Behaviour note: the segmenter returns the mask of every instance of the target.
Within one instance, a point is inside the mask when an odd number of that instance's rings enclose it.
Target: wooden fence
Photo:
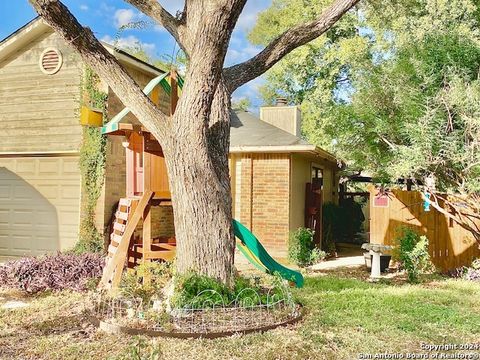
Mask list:
[[[424,211],[424,202],[420,193],[416,191],[393,190],[386,195],[379,196],[379,190],[373,187],[370,190],[370,242],[379,244],[394,245],[399,231],[402,226],[408,226],[421,235],[426,235],[429,240],[429,250],[433,263],[440,269],[445,271],[466,265],[470,265],[472,260],[480,256],[478,245],[471,234],[449,218],[436,210],[431,205],[429,211]]]

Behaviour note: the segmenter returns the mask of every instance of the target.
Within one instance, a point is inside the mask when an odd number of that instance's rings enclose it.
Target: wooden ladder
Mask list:
[[[130,241],[135,229],[143,215],[145,209],[153,196],[153,191],[145,191],[140,200],[121,198],[118,209],[115,215],[115,221],[107,256],[102,278],[99,284],[99,288],[114,288],[119,285],[124,266],[127,260]]]
[[[118,207],[116,212],[113,226],[113,230],[110,236],[110,243],[108,249],[105,266],[107,266],[109,262],[114,256],[121,241],[123,235],[124,235],[127,223],[138,202],[136,199],[128,198],[121,198],[118,204]]]

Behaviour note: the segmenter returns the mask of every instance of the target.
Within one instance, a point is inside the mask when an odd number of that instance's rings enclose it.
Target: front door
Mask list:
[[[143,153],[144,155],[143,147],[143,137],[134,132],[129,135],[128,140],[129,144],[126,150],[126,156],[127,162],[126,166],[127,174],[127,190],[126,192],[128,197],[139,196],[143,194],[144,188],[144,170]]]

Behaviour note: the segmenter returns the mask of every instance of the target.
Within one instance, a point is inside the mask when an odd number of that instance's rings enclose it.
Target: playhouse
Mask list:
[[[125,148],[126,164],[126,197],[120,199],[113,223],[111,227],[110,242],[108,248],[107,263],[102,280],[104,284],[110,283],[113,287],[119,283],[126,257],[128,259],[128,267],[133,267],[144,261],[159,260],[171,261],[175,255],[175,237],[152,237],[152,206],[171,206],[171,197],[165,160],[161,146],[148,131],[139,124],[119,122],[130,112],[126,107],[101,129],[103,134],[122,137],[122,144]],[[178,96],[177,88],[183,86],[183,81],[177,82],[177,73],[172,71],[152,79],[143,91],[159,106],[161,91],[168,95],[170,115],[174,112]],[[142,225],[141,236],[133,236],[138,224]]]

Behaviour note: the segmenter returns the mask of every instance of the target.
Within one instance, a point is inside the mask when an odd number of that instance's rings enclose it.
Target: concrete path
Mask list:
[[[336,259],[324,261],[309,267],[310,270],[318,271],[319,270],[329,270],[342,267],[354,268],[366,265],[365,264],[363,255],[361,256],[357,256],[341,257]]]

